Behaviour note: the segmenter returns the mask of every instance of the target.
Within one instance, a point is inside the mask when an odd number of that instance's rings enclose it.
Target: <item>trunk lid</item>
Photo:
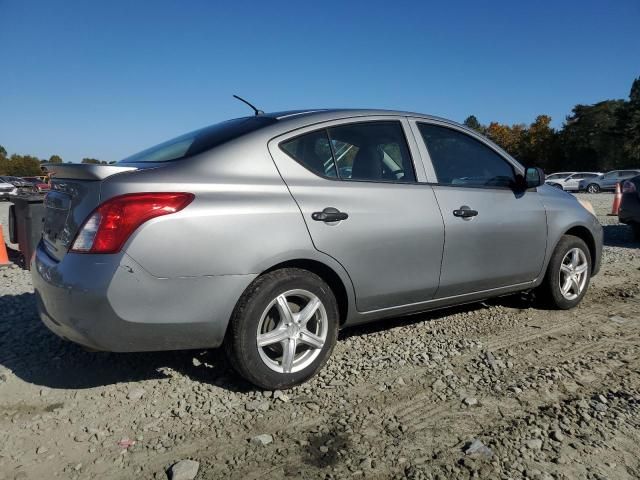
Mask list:
[[[64,257],[71,245],[79,228],[87,217],[100,203],[100,193],[102,182],[113,175],[125,174],[137,170],[136,167],[128,166],[81,164],[46,164],[46,168],[51,176],[51,189],[45,198],[45,215],[42,238],[44,247],[50,256],[59,261]]]

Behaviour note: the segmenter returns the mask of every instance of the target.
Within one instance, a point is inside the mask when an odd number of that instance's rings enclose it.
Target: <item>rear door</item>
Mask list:
[[[414,120],[412,124],[416,137],[424,142],[424,158],[430,159],[425,166],[444,219],[446,237],[440,283],[436,298],[442,298],[523,284],[532,281],[541,274],[546,250],[547,230],[545,209],[535,189],[519,192],[512,189],[516,173],[522,173],[519,166],[509,160],[481,138],[444,122]]]
[[[612,171],[605,174],[602,179],[600,183],[601,189],[611,190],[615,189],[615,185],[619,182],[620,178],[619,176],[620,172],[618,171]]]
[[[585,178],[585,174],[578,173],[576,174],[570,175],[564,182],[563,186],[564,190],[571,191],[578,190],[580,180],[584,179]]]
[[[418,155],[406,119],[384,116],[336,121],[298,130],[276,138],[269,143],[269,149],[278,169],[298,204],[316,248],[338,260],[349,274],[355,290],[357,309],[362,312],[404,305],[432,299],[438,287],[444,239],[443,221],[431,186],[424,183],[425,175],[420,161],[415,166],[411,156]]]

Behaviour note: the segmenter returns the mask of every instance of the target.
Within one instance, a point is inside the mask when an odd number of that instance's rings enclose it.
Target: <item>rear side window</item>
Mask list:
[[[306,134],[281,143],[280,147],[297,161],[315,173],[325,177],[337,177],[343,180],[352,180],[386,182],[416,182],[412,161],[401,124],[395,121],[383,122],[364,122],[339,126]]]
[[[513,168],[507,161],[486,145],[464,133],[449,128],[428,124],[418,124],[420,132],[427,147],[439,184],[458,186],[489,187],[511,187],[515,179],[515,173]]]
[[[178,160],[193,156],[240,137],[244,135],[277,122],[276,118],[261,116],[255,116],[236,119],[223,122],[188,133],[142,151],[122,160],[117,163],[129,163],[162,162]]]
[[[336,169],[326,129],[297,137],[281,144],[281,148],[293,158],[316,174],[327,177],[337,177]]]
[[[401,123],[393,121],[388,122],[382,121],[350,124],[329,128],[328,131],[335,157],[340,178],[354,180],[405,182],[416,182],[415,173]]]

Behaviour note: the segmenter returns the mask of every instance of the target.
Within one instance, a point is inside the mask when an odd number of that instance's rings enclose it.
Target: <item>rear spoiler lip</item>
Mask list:
[[[55,179],[76,179],[83,180],[100,181],[116,174],[137,170],[137,167],[129,167],[113,165],[81,164],[66,164],[46,163],[41,166],[49,175]]]

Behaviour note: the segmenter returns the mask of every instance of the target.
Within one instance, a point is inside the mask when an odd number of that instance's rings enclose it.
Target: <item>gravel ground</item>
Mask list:
[[[218,350],[138,354],[89,353],[52,335],[37,319],[29,273],[17,268],[0,269],[0,479],[27,478],[226,478],[372,478],[448,479],[452,478],[545,479],[640,479],[640,244],[633,242],[629,229],[605,214],[611,209],[612,194],[579,195],[592,201],[605,228],[605,252],[601,274],[594,278],[587,296],[578,309],[567,312],[547,311],[535,307],[527,298],[516,296],[437,312],[396,319],[344,331],[329,363],[317,378],[303,386],[283,392],[258,392],[235,376]],[[5,226],[6,204],[0,204],[0,222]]]

